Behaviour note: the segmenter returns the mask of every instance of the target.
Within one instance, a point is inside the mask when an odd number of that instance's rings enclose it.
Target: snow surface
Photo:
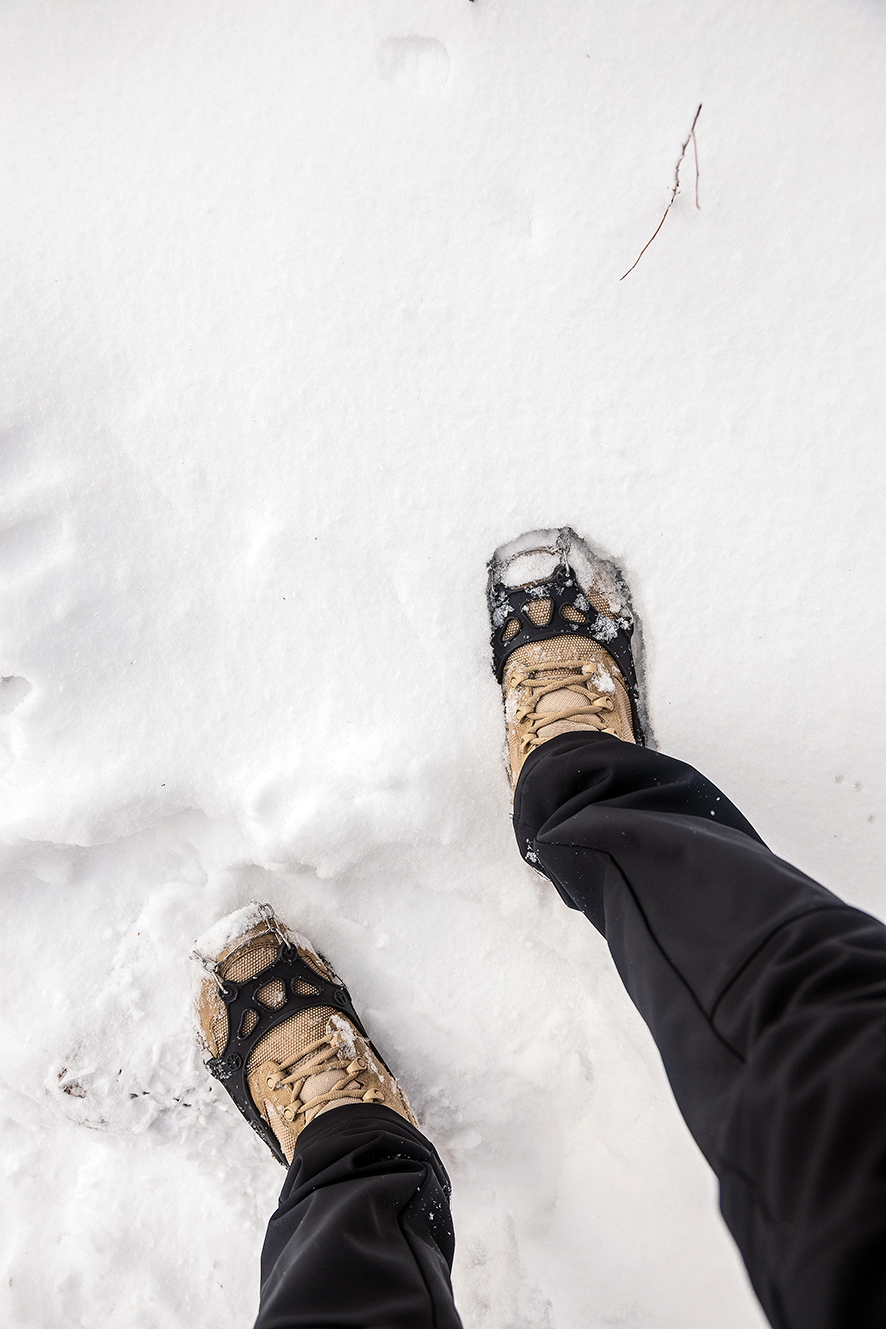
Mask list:
[[[0,716],[3,750],[2,1324],[10,1326],[246,1327],[256,1307],[259,1244],[283,1174],[202,1068],[193,1035],[188,954],[199,933],[251,899],[267,900],[335,963],[452,1172],[458,1245],[453,1281],[468,1329],[750,1329],[762,1320],[714,1204],[714,1182],[678,1117],[651,1039],[617,983],[602,940],[518,859],[510,833],[500,705],[487,657],[485,563],[495,546],[527,529],[571,524],[625,567],[646,638],[651,709],[659,744],[719,781],[776,850],[864,907],[884,914],[883,306],[886,289],[886,9],[880,0],[655,0],[376,0],[372,3],[6,0],[1,16],[3,338]],[[699,102],[700,212],[687,158],[681,195],[638,267],[620,283],[668,203],[677,153]]]

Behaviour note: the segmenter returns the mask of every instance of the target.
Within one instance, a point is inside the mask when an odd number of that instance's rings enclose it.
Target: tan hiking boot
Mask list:
[[[384,1105],[417,1125],[405,1095],[369,1040],[347,992],[327,961],[318,955],[307,940],[278,920],[270,906],[253,903],[222,920],[199,940],[193,956],[207,972],[197,993],[196,1010],[203,1043],[210,1056],[207,1067],[225,1086],[238,1107],[281,1164],[290,1164],[298,1134],[316,1117],[339,1106],[369,1103]]]
[[[646,741],[638,707],[639,693],[631,646],[633,623],[625,587],[615,570],[591,551],[569,528],[529,533],[498,549],[491,562],[488,594],[492,631],[493,667],[502,685],[507,730],[508,760],[512,789],[528,755],[548,739],[570,731],[595,730],[635,744]]]
[[[591,729],[634,743],[630,703],[621,673],[608,653],[594,642],[560,635],[543,643],[529,643],[516,650],[506,663],[502,684],[506,719],[509,768],[513,787],[527,756],[545,741],[561,733]]]

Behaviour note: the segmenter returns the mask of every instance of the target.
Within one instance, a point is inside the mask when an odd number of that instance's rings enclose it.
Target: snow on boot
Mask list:
[[[488,600],[492,631],[493,669],[503,688],[510,775],[513,788],[526,757],[546,740],[564,732],[593,729],[642,746],[646,742],[637,677],[631,645],[633,621],[627,588],[616,569],[591,551],[569,527],[530,532],[498,548],[489,564]]]
[[[299,1133],[313,1118],[338,1106],[366,1103],[383,1104],[417,1125],[405,1095],[368,1038],[347,991],[330,966],[302,936],[279,921],[270,906],[253,903],[221,920],[198,940],[193,956],[206,971],[197,993],[196,1010],[204,1048],[211,1054],[206,1067],[223,1084],[244,1116],[281,1163],[289,1165]]]

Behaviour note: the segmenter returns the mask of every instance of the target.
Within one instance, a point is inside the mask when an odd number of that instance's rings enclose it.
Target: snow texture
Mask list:
[[[239,909],[235,910],[206,929],[195,943],[194,950],[196,954],[211,963],[216,961],[231,949],[236,942],[252,929],[262,924],[269,925],[269,910],[257,902],[251,901]]]
[[[678,1115],[650,1037],[617,981],[601,938],[517,857],[510,829],[500,701],[488,658],[484,566],[496,546],[526,530],[570,524],[623,567],[644,629],[652,716],[660,748],[698,765],[734,799],[776,851],[862,906],[883,915],[884,597],[882,314],[886,282],[886,10],[873,0],[739,0],[731,5],[570,0],[377,0],[372,4],[8,0],[2,11],[2,261],[6,289],[0,527],[3,1027],[0,1323],[16,1328],[235,1329],[256,1311],[259,1246],[283,1173],[202,1067],[193,1030],[188,956],[196,937],[229,911],[265,899],[332,960],[452,1173],[458,1245],[453,1281],[467,1329],[751,1329],[763,1322],[716,1207],[714,1182]],[[619,281],[657,225],[672,188],[675,159],[699,102],[700,211],[688,155],[674,208],[634,272]]]

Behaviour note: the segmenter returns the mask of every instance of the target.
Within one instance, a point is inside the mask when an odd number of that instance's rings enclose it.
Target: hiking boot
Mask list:
[[[492,628],[493,669],[502,686],[506,721],[509,770],[513,789],[527,756],[548,739],[565,732],[595,730],[635,744],[645,745],[637,678],[631,646],[633,623],[627,589],[617,569],[593,553],[569,528],[531,532],[497,549],[489,565],[488,601]]]
[[[192,955],[207,972],[197,994],[197,1016],[210,1072],[221,1081],[242,1113],[283,1165],[291,1163],[298,1134],[316,1117],[339,1106],[366,1103],[385,1105],[417,1126],[405,1095],[369,1040],[345,988],[326,960],[317,954],[307,940],[278,920],[270,906],[253,903],[221,920],[200,939]]]

